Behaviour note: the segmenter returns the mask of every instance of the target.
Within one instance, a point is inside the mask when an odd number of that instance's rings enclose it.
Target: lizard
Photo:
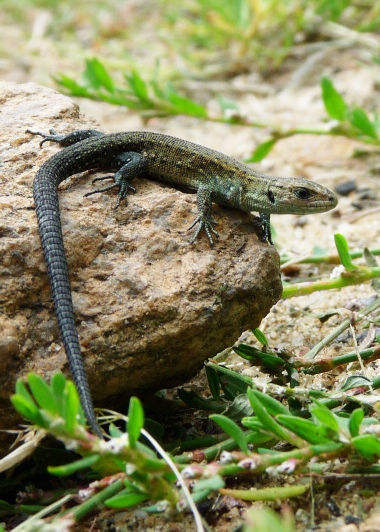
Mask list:
[[[70,176],[88,170],[98,169],[115,170],[114,175],[94,178],[93,182],[112,179],[112,183],[89,192],[85,196],[105,192],[114,188],[118,189],[116,209],[129,191],[136,192],[130,181],[140,175],[179,188],[185,187],[197,193],[198,214],[189,229],[196,227],[190,243],[196,240],[201,231],[205,232],[211,245],[218,234],[214,227],[217,222],[212,215],[212,202],[246,212],[258,211],[263,232],[263,240],[271,243],[270,214],[308,214],[328,211],[336,206],[337,198],[333,192],[317,183],[301,178],[282,178],[262,174],[233,158],[222,153],[194,143],[164,134],[146,131],[136,131],[106,134],[96,130],[79,130],[66,134],[58,134],[52,129],[49,134],[27,130],[30,134],[41,136],[40,146],[47,141],[56,142],[65,149],[56,153],[41,166],[34,179],[33,190],[39,233],[50,282],[55,311],[68,362],[86,419],[94,433],[102,438],[102,433],[97,421],[82,357],[75,320],[69,276],[62,235],[58,195],[58,185]]]

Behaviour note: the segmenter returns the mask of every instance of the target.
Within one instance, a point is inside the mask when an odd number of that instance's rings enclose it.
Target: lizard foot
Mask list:
[[[40,148],[47,141],[56,142],[60,143],[64,138],[66,135],[58,135],[54,129],[50,129],[49,132],[51,134],[47,134],[40,132],[35,132],[28,129],[27,128],[26,133],[29,133],[33,135],[37,135],[43,137],[43,138],[40,143]]]
[[[101,176],[103,177],[94,178],[92,181],[93,185],[96,182],[112,179],[116,181],[115,182],[107,186],[84,194],[84,197],[87,197],[96,194],[108,191],[114,188],[119,188],[119,192],[117,201],[115,207],[116,210],[119,207],[120,203],[126,196],[129,190],[135,194],[136,189],[125,180],[120,181],[115,179],[115,176]]]
[[[103,176],[95,178],[92,180],[92,184],[94,184],[97,182],[101,181],[110,180],[110,179],[115,180],[115,176],[114,175],[110,175],[108,176]],[[136,193],[136,189],[131,185],[128,182],[128,191],[132,191],[130,192]],[[120,186],[120,184],[119,183],[115,183],[115,184]],[[93,191],[95,192],[89,193],[92,194],[98,191]],[[101,192],[101,190],[97,190],[100,192]]]
[[[218,237],[219,235],[217,231],[213,228],[213,224],[219,223],[211,217],[209,217],[199,214],[192,224],[189,226],[188,230],[192,229],[196,224],[199,224],[190,242],[192,245],[197,238],[202,229],[204,229],[208,238],[210,245],[213,246],[214,242],[212,237],[212,233],[213,234]]]
[[[114,188],[119,188],[119,193],[115,208],[116,209],[119,207],[120,203],[126,196],[129,191],[136,192],[136,189],[128,183],[123,181],[122,183],[115,182],[105,187],[91,191],[83,195],[86,197],[96,194],[108,191]],[[102,181],[110,179],[114,179],[114,176],[103,176],[105,177],[100,177],[93,179],[92,184],[98,181]]]

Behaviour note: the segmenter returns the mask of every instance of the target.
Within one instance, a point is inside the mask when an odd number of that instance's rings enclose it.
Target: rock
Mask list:
[[[196,197],[142,178],[136,183],[137,193],[128,197],[128,206],[124,203],[115,211],[116,191],[83,198],[91,188],[91,178],[97,174],[94,170],[68,180],[61,187],[60,199],[64,237],[71,277],[73,298],[82,350],[94,400],[97,406],[124,408],[129,394],[142,395],[164,387],[170,387],[186,381],[202,366],[202,362],[233,343],[245,329],[257,326],[280,296],[279,258],[274,247],[261,242],[248,215],[214,206],[220,236],[212,250],[203,234],[194,245],[188,244],[192,234],[186,230],[196,215]],[[40,148],[40,139],[24,132],[27,128],[47,132],[51,127],[60,132],[96,127],[95,122],[81,115],[78,106],[65,96],[32,83],[21,85],[0,82],[1,113],[0,258],[1,262],[0,317],[2,336],[0,343],[0,429],[14,427],[18,419],[9,400],[17,379],[32,371],[48,378],[56,370],[69,373],[53,310],[51,295],[37,229],[32,192],[34,175],[43,162],[60,148],[47,142]]]
[[[337,184],[334,188],[334,190],[341,196],[347,196],[357,189],[356,181],[354,180],[350,180]]]

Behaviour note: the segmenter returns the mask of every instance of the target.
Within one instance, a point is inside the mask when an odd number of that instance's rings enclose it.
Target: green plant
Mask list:
[[[364,109],[356,106],[351,107],[346,102],[340,93],[338,92],[329,78],[325,77],[321,81],[322,98],[328,115],[333,121],[329,125],[329,129],[296,129],[283,132],[278,129],[273,128],[271,139],[258,145],[253,154],[247,162],[256,162],[262,160],[270,151],[276,142],[281,139],[300,134],[332,135],[343,136],[376,146],[380,148],[380,122],[378,113],[374,110],[372,119]]]
[[[366,248],[362,254],[366,260],[367,266],[357,266],[352,262],[352,258],[361,255],[350,253],[346,239],[341,234],[336,234],[334,238],[341,264],[330,277],[328,280],[309,281],[292,285],[288,284],[284,284],[282,296],[283,299],[312,293],[316,291],[336,289],[351,285],[358,284],[371,280],[374,283],[380,276],[380,268],[377,264],[375,256]],[[317,254],[314,261],[313,258],[303,260],[306,262],[331,262],[330,257],[326,257],[323,261],[321,255]],[[298,262],[295,259],[292,263]]]
[[[186,499],[190,506],[217,493],[247,500],[275,500],[301,496],[310,488],[307,483],[252,490],[225,488],[225,481],[229,476],[270,474],[275,475],[320,473],[326,467],[333,468],[339,458],[339,472],[348,474],[360,472],[369,475],[378,470],[377,461],[380,456],[380,441],[378,437],[376,408],[371,412],[376,401],[373,395],[348,395],[346,391],[359,386],[375,389],[380,387],[379,377],[370,382],[362,376],[350,377],[337,393],[300,388],[297,383],[297,373],[319,367],[306,355],[302,359],[271,352],[268,340],[258,329],[253,332],[262,345],[262,350],[243,344],[234,347],[235,352],[259,365],[273,378],[287,372],[290,385],[265,384],[266,393],[261,392],[251,379],[209,361],[205,367],[213,400],[205,399],[195,393],[180,391],[180,398],[190,406],[213,412],[209,417],[225,433],[187,442],[196,450],[193,454],[189,445],[178,448],[179,454],[171,458],[143,428],[145,418],[138,399],[132,398],[129,409],[126,434],[111,423],[124,417],[111,412],[104,420],[110,422],[110,441],[103,441],[87,432],[75,386],[59,374],[53,376],[50,386],[34,374],[28,376],[29,389],[19,380],[12,401],[18,412],[35,425],[59,438],[71,449],[75,450],[82,457],[66,465],[48,468],[51,474],[65,476],[92,469],[99,478],[87,488],[87,499],[68,510],[60,510],[62,504],[73,502],[73,495],[67,495],[44,507],[18,527],[17,531],[30,530],[32,525],[44,531],[43,516],[56,511],[53,522],[57,526],[70,526],[102,505],[109,508],[121,509],[142,504],[147,512],[161,512],[164,504],[183,508],[186,502],[174,483],[179,478],[184,495],[189,495],[184,479],[192,479],[191,498]],[[352,267],[344,245],[339,241],[341,258],[347,267]],[[285,441],[291,449],[282,452],[274,451],[273,445]],[[197,510],[192,506],[199,531],[204,529]],[[292,530],[286,520],[279,522],[284,530]],[[376,301],[363,317],[380,306]],[[152,447],[140,442],[140,435],[144,436]],[[263,524],[279,518],[266,516]],[[4,511],[12,511],[7,503],[3,502]],[[375,347],[376,356],[380,355],[380,349]],[[322,371],[335,366],[327,364]]]
[[[126,87],[117,86],[104,65],[99,59],[94,58],[86,60],[86,66],[80,83],[66,76],[62,75],[55,78],[58,84],[75,96],[85,97],[127,107],[138,111],[145,116],[153,115],[164,116],[181,114],[201,118],[207,118],[207,111],[201,105],[183,97],[177,92],[172,84],[168,82],[164,84],[158,80],[158,64],[151,80],[145,81],[136,69],[124,76]]]
[[[102,504],[110,508],[126,508],[149,500],[157,502],[165,500],[168,506],[175,507],[178,502],[186,506],[174,484],[175,479],[179,480],[182,489],[195,518],[198,532],[203,530],[200,518],[186,486],[169,456],[162,449],[158,443],[143,429],[144,415],[140,402],[134,397],[130,402],[127,423],[127,433],[122,433],[115,425],[110,426],[110,441],[104,441],[88,432],[85,427],[83,414],[76,388],[72,382],[65,379],[62,374],[55,374],[52,378],[50,386],[37,375],[29,374],[28,379],[29,391],[21,379],[16,382],[16,393],[11,398],[13,405],[22,416],[37,427],[45,430],[60,439],[72,450],[80,454],[82,458],[66,465],[48,468],[52,474],[63,476],[69,475],[91,468],[99,475],[106,477],[90,484],[85,501],[67,511],[60,512],[54,519],[55,526],[68,520],[74,523]],[[29,519],[41,526],[38,519],[53,509],[56,510],[60,503],[54,503]],[[155,451],[138,441],[141,433],[149,442],[165,459],[157,458]],[[28,524],[23,524],[15,530],[28,530]]]

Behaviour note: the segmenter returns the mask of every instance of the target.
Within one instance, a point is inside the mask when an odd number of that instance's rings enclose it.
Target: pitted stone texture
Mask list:
[[[202,362],[232,344],[246,328],[256,327],[280,297],[279,257],[273,247],[261,242],[249,217],[239,212],[214,206],[220,237],[211,249],[204,234],[193,244],[189,244],[191,234],[186,229],[196,216],[196,197],[144,179],[136,180],[137,193],[128,197],[128,206],[124,203],[115,212],[116,190],[84,199],[83,194],[91,190],[91,178],[98,173],[94,171],[68,180],[61,186],[60,201],[63,231],[71,278],[73,299],[82,351],[94,401],[99,406],[114,406],[131,393],[139,395],[185,382],[202,366]],[[60,148],[46,142],[40,150],[39,139],[24,133],[27,128],[47,132],[51,127],[60,132],[96,127],[94,121],[81,116],[78,108],[69,98],[31,83],[24,85],[0,83],[1,118],[0,217],[0,327],[2,334],[0,345],[0,429],[15,426],[17,419],[9,400],[17,378],[33,371],[48,378],[56,370],[69,373],[54,314],[50,290],[38,234],[32,191],[33,178],[40,165]]]

